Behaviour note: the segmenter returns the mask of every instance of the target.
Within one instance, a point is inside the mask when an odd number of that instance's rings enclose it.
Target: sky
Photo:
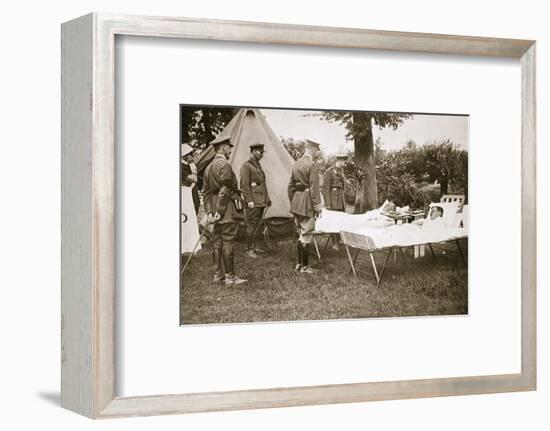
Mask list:
[[[375,141],[379,136],[383,143],[383,148],[387,150],[397,150],[403,147],[408,140],[413,139],[418,145],[426,142],[448,138],[457,144],[462,149],[468,150],[468,116],[459,116],[424,114],[416,114],[408,119],[396,130],[386,128],[381,130],[377,127],[372,130]],[[277,136],[284,138],[310,139],[320,143],[323,153],[330,155],[353,150],[353,143],[345,140],[346,131],[344,127],[336,123],[331,123],[311,115],[320,111],[309,111],[274,109],[260,109]]]

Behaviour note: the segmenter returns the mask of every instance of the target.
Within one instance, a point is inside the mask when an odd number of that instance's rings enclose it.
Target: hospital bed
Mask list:
[[[353,275],[357,277],[357,272],[365,272],[375,278],[377,286],[379,286],[391,255],[395,257],[398,251],[402,252],[407,248],[414,248],[416,258],[416,251],[427,246],[431,253],[433,259],[435,259],[434,247],[445,244],[450,244],[453,248],[445,250],[451,254],[456,253],[466,267],[466,260],[462,243],[468,236],[468,205],[463,204],[464,200],[457,199],[447,200],[445,195],[440,202],[430,204],[439,206],[444,209],[443,219],[447,227],[443,229],[429,230],[415,224],[407,224],[395,225],[394,221],[383,216],[381,209],[361,215],[354,215],[329,211],[323,211],[323,217],[318,223],[318,232],[331,234],[338,233],[345,248]],[[373,272],[361,270],[357,267],[357,259],[361,252],[367,252]],[[375,258],[376,254],[384,256],[382,266],[378,268]],[[316,245],[319,258],[320,254]]]

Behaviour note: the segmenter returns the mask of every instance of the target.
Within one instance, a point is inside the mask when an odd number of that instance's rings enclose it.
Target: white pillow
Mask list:
[[[455,227],[456,221],[456,217],[458,209],[458,205],[459,205],[457,201],[453,202],[447,202],[443,203],[439,202],[436,203],[432,202],[428,207],[437,206],[443,208],[443,215],[442,217],[448,227]]]

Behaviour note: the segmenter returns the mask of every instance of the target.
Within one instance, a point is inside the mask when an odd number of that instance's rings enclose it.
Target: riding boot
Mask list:
[[[228,246],[223,248],[223,259],[225,270],[225,285],[236,285],[241,284],[246,282],[248,280],[242,279],[235,275],[234,264],[234,254],[232,246]]]
[[[223,250],[223,262],[225,270],[225,273],[226,277],[229,276],[234,276],[234,257],[233,248],[231,247],[224,247]]]
[[[296,260],[295,271],[299,271],[300,270],[302,266],[302,262],[303,258],[302,257],[302,244],[300,240],[298,240],[296,244]]]
[[[252,239],[252,248],[254,251],[256,255],[265,253],[265,250],[260,247],[257,246],[256,240],[256,236],[255,235]]]
[[[213,280],[214,283],[221,282],[225,281],[224,280],[224,274],[222,251],[220,248],[215,248],[214,251],[214,260],[216,267],[216,271]]]
[[[258,257],[255,251],[254,244],[254,239],[252,235],[252,234],[247,232],[247,250],[246,255],[251,258],[256,258]]]
[[[303,244],[302,249],[302,267],[300,271],[301,273],[305,273],[309,274],[313,273],[313,271],[309,266],[309,251],[310,245],[308,242],[307,244]]]
[[[310,244],[308,243],[302,245],[302,264],[304,267],[308,267],[309,263],[309,250]]]

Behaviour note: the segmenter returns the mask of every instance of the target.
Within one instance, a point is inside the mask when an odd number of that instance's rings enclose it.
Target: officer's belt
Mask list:
[[[294,187],[296,191],[301,192],[305,191],[309,191],[310,189],[309,187],[304,184],[298,183],[296,183]]]

